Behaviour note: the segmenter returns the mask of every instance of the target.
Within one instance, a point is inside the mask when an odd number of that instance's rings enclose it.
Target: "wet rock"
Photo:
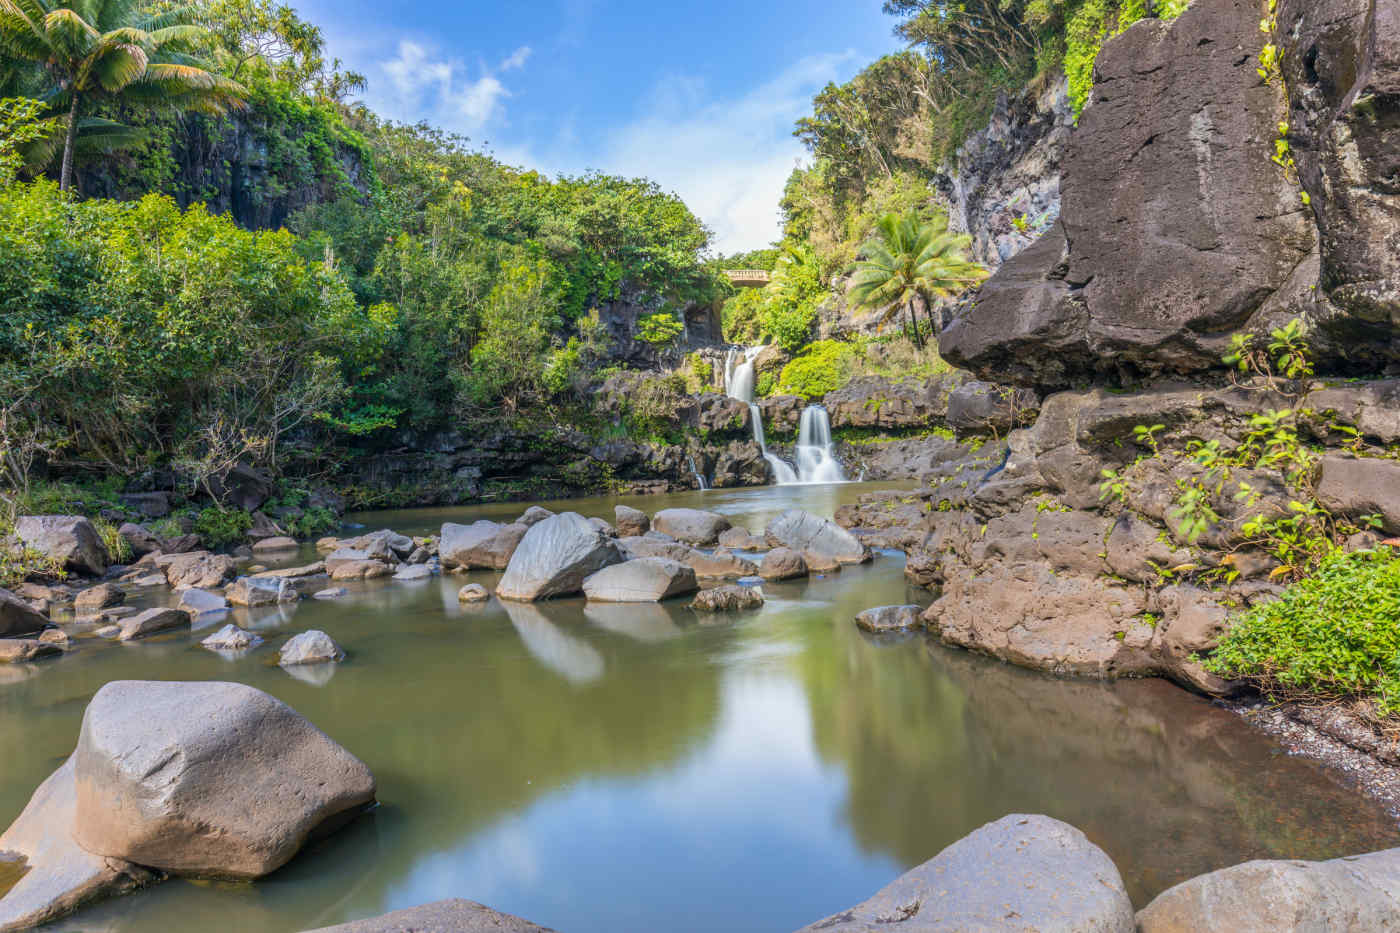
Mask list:
[[[524,525],[527,529],[551,517],[555,514],[549,510],[539,506],[530,506],[516,521],[517,524]]]
[[[393,575],[393,579],[400,582],[411,582],[431,579],[433,575],[432,569],[426,565],[406,565]]]
[[[667,558],[653,557],[633,560],[607,567],[588,577],[583,583],[583,590],[588,600],[600,602],[656,602],[694,592],[698,587],[695,572],[688,566]]]
[[[921,381],[898,381],[881,377],[861,377],[826,395],[823,400],[833,428],[904,430],[924,428],[944,419],[948,412],[948,395],[957,383],[959,377],[937,377]]]
[[[568,512],[546,518],[531,527],[516,550],[497,588],[497,596],[504,599],[531,601],[580,592],[587,577],[607,566],[621,562],[622,558],[614,541],[601,534],[587,519],[577,513]]]
[[[348,590],[343,587],[330,588],[322,589],[314,593],[313,598],[324,600],[339,599],[348,595]]]
[[[228,587],[225,592],[226,598],[232,605],[253,608],[295,602],[302,597],[296,588],[286,578],[263,577],[241,577]]]
[[[482,584],[471,583],[462,587],[458,592],[458,601],[461,603],[476,603],[486,601],[490,599],[490,593]]]
[[[14,535],[24,546],[35,550],[69,570],[93,576],[102,576],[110,563],[110,556],[100,536],[90,521],[82,516],[52,516],[22,516],[15,521]]]
[[[697,594],[690,604],[691,609],[704,612],[733,612],[760,608],[764,603],[764,595],[758,586],[726,585],[703,590]]]
[[[860,563],[871,560],[872,552],[852,534],[830,520],[818,518],[803,510],[791,509],[769,522],[765,530],[765,536],[769,544],[775,547],[781,546],[799,552],[811,552],[831,558],[843,564]]]
[[[374,579],[391,576],[394,572],[392,567],[378,560],[365,560],[351,561],[339,564],[330,575],[331,579],[338,582]]]
[[[203,589],[214,589],[233,579],[237,572],[237,565],[232,557],[204,552],[192,552],[159,559],[165,561],[164,568],[168,584],[176,589],[198,588]]]
[[[314,930],[305,933],[554,933],[552,931],[515,916],[500,913],[486,906],[470,901],[455,899],[442,901],[388,913],[382,916]]]
[[[1385,532],[1392,534],[1400,533],[1400,462],[1384,459],[1351,457],[1337,454],[1322,457],[1316,491],[1317,500],[1333,514],[1355,519],[1365,515],[1380,515]]]
[[[12,888],[0,895],[0,930],[25,930],[58,919],[93,901],[127,892],[156,879],[151,873],[125,861],[92,854],[76,844],[71,836],[76,809],[74,761],[71,757],[38,787],[18,819],[0,837],[0,852],[24,858],[28,870]]]
[[[163,632],[190,626],[190,616],[182,610],[167,608],[152,608],[126,619],[121,620],[118,624],[118,640],[124,642],[140,639]]]
[[[1117,869],[1107,855],[1073,827],[1045,816],[1013,814],[988,824],[939,853],[857,906],[805,928],[799,933],[863,933],[888,927],[907,933],[951,933],[955,931],[1012,929],[1070,933],[1134,933],[1134,911]]]
[[[772,434],[797,432],[802,412],[807,406],[807,400],[801,396],[789,395],[762,398],[757,402],[764,423]]]
[[[644,536],[650,529],[651,525],[649,517],[644,511],[623,505],[616,505],[615,510],[615,525],[620,537]]]
[[[190,589],[182,593],[178,606],[193,618],[205,614],[223,611],[229,609],[229,601],[223,596],[207,590],[195,589]]]
[[[855,624],[863,630],[874,633],[901,632],[919,627],[922,608],[916,605],[878,607],[866,610],[855,616]]]
[[[38,639],[41,643],[54,645],[66,651],[71,645],[72,639],[70,635],[61,629],[53,628],[45,631],[39,635]]]
[[[263,554],[298,549],[299,543],[293,538],[279,535],[264,538],[255,542],[252,547],[253,554]]]
[[[808,575],[808,567],[801,553],[785,547],[777,547],[765,554],[759,566],[759,576],[768,581],[779,581],[804,577]]]
[[[31,634],[43,630],[49,623],[46,615],[33,609],[27,602],[8,590],[0,589],[0,637],[10,637]]]
[[[257,635],[246,631],[233,624],[227,624],[214,634],[204,639],[199,643],[204,647],[212,650],[227,651],[245,651],[262,644],[263,639]]]
[[[704,436],[718,439],[752,435],[751,416],[748,404],[725,395],[707,393],[699,397],[695,406],[685,412],[684,423]]]
[[[439,556],[445,569],[467,569],[504,570],[530,527],[522,522],[503,525],[483,520],[468,526],[446,522],[441,528],[439,543]]]
[[[414,565],[427,564],[435,554],[427,546],[419,546],[405,559],[408,564]]]
[[[286,579],[295,581],[304,578],[318,577],[326,574],[326,565],[324,561],[318,561],[311,564],[297,567],[261,571],[255,575],[260,578],[275,578]]]
[[[1197,877],[1164,891],[1139,913],[1137,929],[1143,933],[1193,933],[1205,930],[1228,930],[1234,933],[1302,933],[1306,931],[1375,931],[1395,929],[1400,912],[1400,848],[1324,862],[1256,860]]]
[[[834,558],[818,552],[809,550],[803,552],[803,558],[807,565],[809,572],[816,574],[824,574],[838,572],[842,569],[842,564]]]
[[[694,546],[711,546],[717,543],[719,534],[731,527],[729,520],[717,513],[693,509],[678,508],[662,510],[653,517],[652,524],[654,529],[686,544]]]
[[[88,706],[73,759],[76,788],[74,838],[86,851],[184,875],[248,879],[265,875],[289,861],[313,831],[374,801],[375,781],[365,765],[288,706],[262,692],[240,684],[118,681],[102,687]]]
[[[323,563],[327,573],[333,575],[338,568],[347,564],[363,562],[371,559],[366,551],[359,549],[347,547],[338,547],[326,554]]]
[[[0,663],[24,663],[62,654],[62,648],[56,644],[36,639],[8,639],[0,639]]]
[[[759,445],[752,440],[736,441],[731,442],[716,453],[711,472],[712,487],[718,489],[759,486],[771,483],[772,471]]]
[[[754,562],[733,553],[726,548],[721,547],[709,554],[696,550],[691,550],[689,554],[682,562],[688,565],[698,577],[710,579],[737,579],[758,574],[758,565]]]
[[[318,630],[312,630],[296,635],[283,645],[279,653],[279,665],[287,667],[311,664],[334,663],[344,659],[345,654],[338,644],[325,633]]]

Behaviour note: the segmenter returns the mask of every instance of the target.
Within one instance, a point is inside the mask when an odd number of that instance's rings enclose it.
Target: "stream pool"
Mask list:
[[[1158,680],[1113,685],[1052,679],[910,637],[876,639],[858,632],[851,618],[863,608],[930,598],[902,581],[902,555],[884,552],[869,565],[806,581],[765,586],[764,609],[703,626],[681,601],[657,606],[586,606],[580,598],[530,605],[458,606],[455,591],[467,581],[494,585],[494,573],[354,584],[347,599],[234,614],[231,620],[261,631],[268,643],[242,660],[228,661],[197,644],[213,627],[122,645],[87,639],[57,662],[0,671],[0,818],[6,826],[74,746],[84,706],[101,684],[114,679],[236,680],[261,688],[293,706],[366,762],[378,778],[381,806],[256,885],[175,881],[88,909],[51,930],[290,933],[449,897],[467,897],[568,933],[788,931],[855,903],[980,825],[1011,812],[1042,812],[1078,826],[1117,861],[1136,905],[1192,875],[1258,857],[1326,858],[1400,845],[1400,833],[1378,806],[1213,705]],[[611,520],[618,501],[653,512],[672,505],[712,508],[755,530],[787,507],[824,515],[876,486],[840,484],[541,503]],[[276,648],[286,636],[312,628],[328,631],[350,653],[346,663],[303,681],[275,667]],[[352,515],[366,527],[434,534],[442,522],[516,517],[528,504]]]

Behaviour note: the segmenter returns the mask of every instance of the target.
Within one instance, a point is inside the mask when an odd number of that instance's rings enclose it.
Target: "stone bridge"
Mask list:
[[[737,287],[765,287],[770,281],[771,277],[769,272],[762,270],[725,270],[725,274],[733,285]]]

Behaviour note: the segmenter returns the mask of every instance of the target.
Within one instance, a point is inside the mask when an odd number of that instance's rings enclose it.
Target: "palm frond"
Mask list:
[[[147,73],[149,62],[145,52],[140,46],[123,44],[110,48],[93,62],[92,73],[103,89],[109,93],[116,93],[142,78]]]
[[[64,8],[55,10],[47,14],[43,21],[43,28],[48,37],[48,44],[55,51],[68,57],[75,58],[88,54],[98,42],[101,36],[96,30],[71,9]]]

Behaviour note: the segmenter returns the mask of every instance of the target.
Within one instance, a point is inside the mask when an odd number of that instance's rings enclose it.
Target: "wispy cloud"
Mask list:
[[[532,48],[527,45],[519,48],[514,52],[499,65],[499,71],[504,72],[516,69],[523,68],[528,61],[532,54]]]
[[[424,119],[458,132],[476,132],[501,115],[510,92],[498,75],[523,68],[531,55],[528,45],[518,49],[494,70],[482,66],[479,77],[470,77],[468,68],[459,60],[438,57],[424,45],[410,40],[400,40],[396,57],[377,63],[385,81],[371,83],[367,101],[375,109],[409,119]]]

